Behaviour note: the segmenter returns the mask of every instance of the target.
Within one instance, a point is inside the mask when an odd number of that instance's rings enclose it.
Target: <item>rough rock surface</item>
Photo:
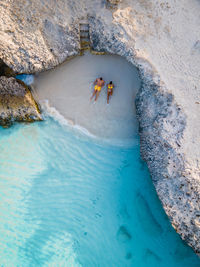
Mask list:
[[[90,35],[93,48],[98,51],[105,51],[123,56],[138,67],[143,83],[136,102],[138,117],[140,123],[141,149],[142,156],[146,160],[155,186],[164,208],[169,217],[172,224],[177,231],[196,252],[200,254],[200,167],[199,162],[200,154],[199,143],[200,121],[198,116],[200,105],[200,79],[199,75],[200,63],[199,41],[200,31],[199,23],[200,3],[196,0],[189,1],[185,0],[180,1],[170,0],[166,1],[142,0],[123,0],[118,5],[118,9],[112,12],[106,8],[106,1],[92,0],[75,1],[71,0],[46,1],[42,0],[8,0],[0,3],[0,56],[10,67],[19,72],[33,72],[50,68],[79,52],[79,44],[78,27],[79,19],[88,19],[90,26]]]
[[[31,122],[35,121],[40,120],[42,119],[37,105],[33,98],[31,93],[27,87],[20,81],[18,81],[14,78],[8,78],[4,76],[0,77],[0,125],[5,126],[6,126],[10,125],[13,121],[26,122]]]
[[[16,75],[15,72],[4,63],[3,60],[0,59],[0,76],[12,77]]]
[[[71,6],[66,3],[66,1],[54,1],[36,0],[29,1],[23,0],[6,0],[0,2],[0,58],[15,71],[21,73],[25,72],[27,73],[39,71],[50,68],[64,61],[68,57],[76,54],[79,47],[79,45],[77,25],[72,25],[68,18],[69,18],[69,10]]]
[[[158,73],[157,68],[150,63],[151,62],[143,49],[134,48],[139,45],[136,42],[137,35],[141,39],[140,33],[134,26],[135,20],[123,10],[117,10],[114,15],[114,27],[109,27],[108,22],[96,17],[91,17],[90,20],[92,41],[94,49],[98,51],[103,51],[116,54],[123,56],[138,67],[143,84],[137,96],[136,103],[137,113],[140,127],[141,145],[141,152],[143,159],[147,162],[156,190],[164,208],[173,226],[176,230],[187,243],[192,246],[196,253],[200,253],[200,171],[198,162],[199,158],[199,151],[197,151],[199,144],[199,134],[200,126],[196,116],[197,112],[195,103],[198,98],[199,87],[198,80],[191,79],[191,74],[196,75],[196,66],[181,70],[184,73],[178,73],[176,68],[179,62],[175,62],[177,58],[167,63],[172,68],[171,73],[174,79],[174,72],[177,78],[192,81],[190,87],[195,89],[191,89],[188,103],[183,103],[186,98],[189,84],[180,87],[179,81],[176,82],[178,88],[168,87],[163,80],[164,72]],[[193,151],[184,148],[184,144],[193,146]],[[146,42],[145,51],[151,43]],[[166,68],[166,63],[161,60],[160,64],[164,64]],[[179,52],[174,48],[173,53]],[[195,125],[196,129],[192,131],[191,130]],[[188,64],[194,59],[189,59]],[[148,34],[148,28],[144,34]],[[180,61],[180,66],[184,63]],[[157,46],[158,54],[160,51]],[[189,136],[184,135],[188,132]],[[194,133],[197,128],[198,132]],[[178,91],[181,90],[182,94]]]

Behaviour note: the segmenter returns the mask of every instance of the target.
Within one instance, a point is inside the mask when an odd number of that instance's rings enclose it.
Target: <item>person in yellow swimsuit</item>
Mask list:
[[[99,95],[102,88],[105,84],[105,82],[102,77],[98,78],[97,78],[94,83],[94,91],[90,99],[91,101],[94,96],[95,96],[95,101],[97,100]]]
[[[113,92],[114,85],[112,81],[111,80],[109,84],[107,84],[107,104],[109,104],[109,100],[110,96],[114,93]]]

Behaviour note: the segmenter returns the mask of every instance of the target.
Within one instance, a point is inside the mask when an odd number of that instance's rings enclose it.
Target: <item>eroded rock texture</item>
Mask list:
[[[27,87],[20,81],[18,81],[14,78],[8,78],[4,76],[3,76],[1,77],[0,78],[0,124],[3,126],[9,126],[12,122],[16,121],[21,122],[31,122],[35,121],[40,120],[42,119],[37,105],[33,98],[31,93]]]
[[[200,167],[199,161],[200,155],[199,143],[200,122],[199,118],[200,88],[199,71],[200,67],[199,48],[199,38],[200,34],[199,19],[200,9],[199,0],[183,1],[125,0],[118,3],[117,8],[112,11],[106,8],[106,1],[88,0],[77,1],[69,0],[46,1],[42,0],[9,0],[0,2],[0,58],[17,72],[36,72],[53,67],[79,52],[79,21],[83,19],[88,20],[90,27],[91,46],[97,51],[117,54],[124,57],[138,67],[143,83],[137,97],[136,104],[140,126],[141,146],[141,153],[148,165],[156,190],[164,208],[173,226],[181,236],[196,252],[200,253]]]
[[[15,71],[23,73],[23,72],[27,73],[39,71],[53,67],[62,62],[67,58],[76,54],[79,46],[77,26],[74,26],[69,19],[69,5],[64,1],[48,1],[43,0],[39,1],[31,0],[28,1],[24,0],[12,1],[1,1],[0,6],[0,58]]]

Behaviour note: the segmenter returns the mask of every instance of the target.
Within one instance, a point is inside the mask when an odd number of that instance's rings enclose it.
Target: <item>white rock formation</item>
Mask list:
[[[0,58],[17,72],[34,72],[50,68],[79,52],[79,45],[78,26],[79,20],[87,17],[90,24],[90,34],[93,48],[99,51],[105,51],[118,54],[125,57],[139,68],[143,83],[142,87],[138,95],[136,103],[140,125],[141,143],[141,149],[143,157],[147,161],[155,186],[164,208],[170,219],[172,224],[186,242],[193,247],[196,252],[200,253],[200,151],[199,147],[200,135],[200,122],[198,114],[200,107],[200,24],[199,16],[200,12],[200,2],[196,0],[170,0],[166,1],[142,0],[123,0],[113,12],[106,8],[105,0],[84,0],[80,1],[68,0],[47,1],[43,0],[5,0],[0,2]]]

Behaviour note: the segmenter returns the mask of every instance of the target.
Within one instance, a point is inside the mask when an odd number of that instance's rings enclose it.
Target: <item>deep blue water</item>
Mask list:
[[[17,266],[23,267],[28,266],[82,266],[86,267],[95,266],[106,267],[145,266],[175,266],[186,267],[200,266],[200,261],[189,247],[184,244],[170,225],[157,197],[145,164],[140,160],[138,139],[132,147],[113,146],[82,135],[76,131],[62,125],[48,117],[45,122],[30,124],[18,124],[8,129],[0,129],[0,249],[0,266],[8,267]]]

